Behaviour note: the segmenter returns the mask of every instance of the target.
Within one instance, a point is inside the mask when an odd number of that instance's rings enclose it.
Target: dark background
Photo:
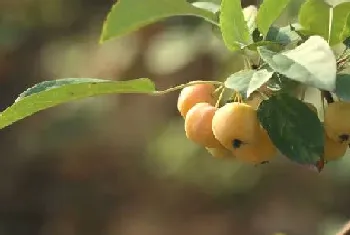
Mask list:
[[[350,216],[350,156],[329,165],[324,172],[318,174],[280,159],[259,168],[235,162],[214,159],[200,147],[187,140],[183,128],[183,121],[176,109],[177,91],[160,97],[152,97],[144,95],[110,95],[69,103],[47,110],[0,130],[0,235],[149,235],[195,234],[208,235],[271,235],[281,231],[291,235],[333,235]],[[99,36],[103,21],[114,1],[106,0],[0,0],[0,105],[3,110],[12,103],[20,92],[40,81],[69,77],[93,77],[118,80],[148,77],[154,80],[158,88],[162,89],[191,80],[217,79],[227,60],[228,54],[220,39],[211,34],[210,26],[199,19],[188,17],[176,17],[147,27],[119,39],[98,46]],[[282,24],[294,17],[301,1],[293,1],[292,5],[281,19]],[[231,66],[239,69],[241,65],[237,58],[237,63],[233,60]]]

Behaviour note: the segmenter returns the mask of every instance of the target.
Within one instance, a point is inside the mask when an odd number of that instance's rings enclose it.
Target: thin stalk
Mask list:
[[[182,84],[175,87],[173,87],[163,90],[154,91],[151,95],[156,95],[154,96],[166,94],[170,92],[176,91],[184,88],[187,87],[199,84],[210,84],[223,86],[223,82],[217,81],[192,81],[185,84]]]

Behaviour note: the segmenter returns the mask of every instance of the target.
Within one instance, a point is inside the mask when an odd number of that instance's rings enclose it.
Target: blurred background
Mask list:
[[[202,148],[185,139],[184,122],[176,110],[177,91],[160,97],[152,97],[145,95],[108,95],[65,104],[39,113],[4,129],[0,130],[0,235],[170,235],[174,234],[229,235],[271,235],[279,232],[289,235],[333,235],[350,217],[350,155],[330,165],[320,174],[280,159],[265,165],[257,167],[230,161],[214,159]],[[227,62],[234,57],[227,52],[220,38],[212,32],[211,26],[200,19],[189,17],[176,17],[145,27],[138,31],[102,45],[97,44],[104,18],[115,1],[109,0],[0,0],[0,105],[2,110],[11,105],[19,93],[40,81],[71,77],[91,77],[120,80],[148,77],[155,81],[158,89],[163,89],[192,80],[224,79],[225,71],[239,70],[242,65],[239,59]],[[280,20],[284,25],[295,16],[302,0],[294,0]],[[247,0],[242,3],[247,6],[255,2]]]

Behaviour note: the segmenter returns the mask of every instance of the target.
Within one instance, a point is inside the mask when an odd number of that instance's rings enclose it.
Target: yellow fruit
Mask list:
[[[257,118],[257,112],[252,107],[247,104],[235,102],[225,104],[215,112],[212,125],[214,135],[220,142],[223,146],[230,150],[232,150],[237,147],[241,144],[246,144],[251,143],[255,141],[256,133],[258,133],[260,129],[260,124]]]
[[[235,158],[235,157],[232,152],[222,146],[221,147],[215,148],[207,148],[207,151],[213,156],[217,158]]]
[[[197,103],[189,110],[186,116],[185,121],[185,129],[187,138],[200,145],[211,148],[222,147],[219,141],[214,137],[212,129],[212,120],[217,108],[208,103]]]
[[[177,103],[177,108],[179,112],[180,112],[182,117],[185,117],[188,111],[196,104],[200,102],[205,102],[210,104],[213,105],[215,104],[215,100],[212,94],[215,90],[215,86],[211,84],[198,84],[192,86],[186,87],[180,92]]]
[[[247,104],[234,102],[233,103],[229,103],[217,110],[213,118],[213,122],[212,127],[215,138],[218,139],[223,146],[232,151],[233,155],[239,160],[255,164],[270,160],[277,154],[277,150],[271,141],[266,131],[261,127],[257,117],[257,113],[256,110]]]
[[[350,143],[350,102],[336,101],[338,102],[330,103],[328,106],[325,111],[324,120],[324,126],[326,133],[329,137],[335,141],[342,143]]]
[[[257,133],[257,138],[256,136],[257,141],[250,144],[243,145],[240,147],[233,150],[233,154],[235,155],[237,159],[242,161],[243,162],[257,164],[269,161],[275,157],[277,155],[278,151],[276,147],[274,146],[267,133],[262,127],[259,133]]]
[[[335,141],[326,135],[325,137],[324,156],[324,160],[329,161],[336,160],[340,158],[345,155],[346,151],[347,151],[348,145],[347,143],[340,143],[336,141]]]

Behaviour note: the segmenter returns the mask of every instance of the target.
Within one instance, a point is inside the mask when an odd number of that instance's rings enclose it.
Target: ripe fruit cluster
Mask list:
[[[255,164],[266,162],[270,160],[277,155],[277,149],[272,143],[267,133],[261,126],[258,120],[256,108],[257,104],[256,100],[252,100],[251,105],[249,103],[235,102],[227,103],[222,107],[218,107],[214,104],[218,101],[214,95],[215,87],[211,84],[197,84],[183,89],[179,95],[177,107],[182,116],[185,118],[185,129],[187,138],[200,145],[206,147],[209,152],[215,157],[228,158],[232,158]]]
[[[278,155],[278,150],[271,140],[267,132],[260,124],[257,114],[257,109],[262,99],[260,96],[256,95],[244,102],[229,102],[218,108],[218,99],[215,94],[216,89],[214,85],[209,83],[200,83],[195,85],[185,87],[180,93],[178,100],[177,107],[182,116],[185,120],[185,131],[188,139],[206,148],[210,154],[215,157],[236,159],[247,163],[258,164],[264,163],[269,161]],[[350,143],[350,124],[347,122],[339,121],[341,117],[350,117],[350,103],[338,101],[330,104],[325,110],[324,130],[325,136],[324,153],[322,157],[326,161],[336,160],[344,155]],[[316,114],[317,110],[313,104],[305,102]]]

